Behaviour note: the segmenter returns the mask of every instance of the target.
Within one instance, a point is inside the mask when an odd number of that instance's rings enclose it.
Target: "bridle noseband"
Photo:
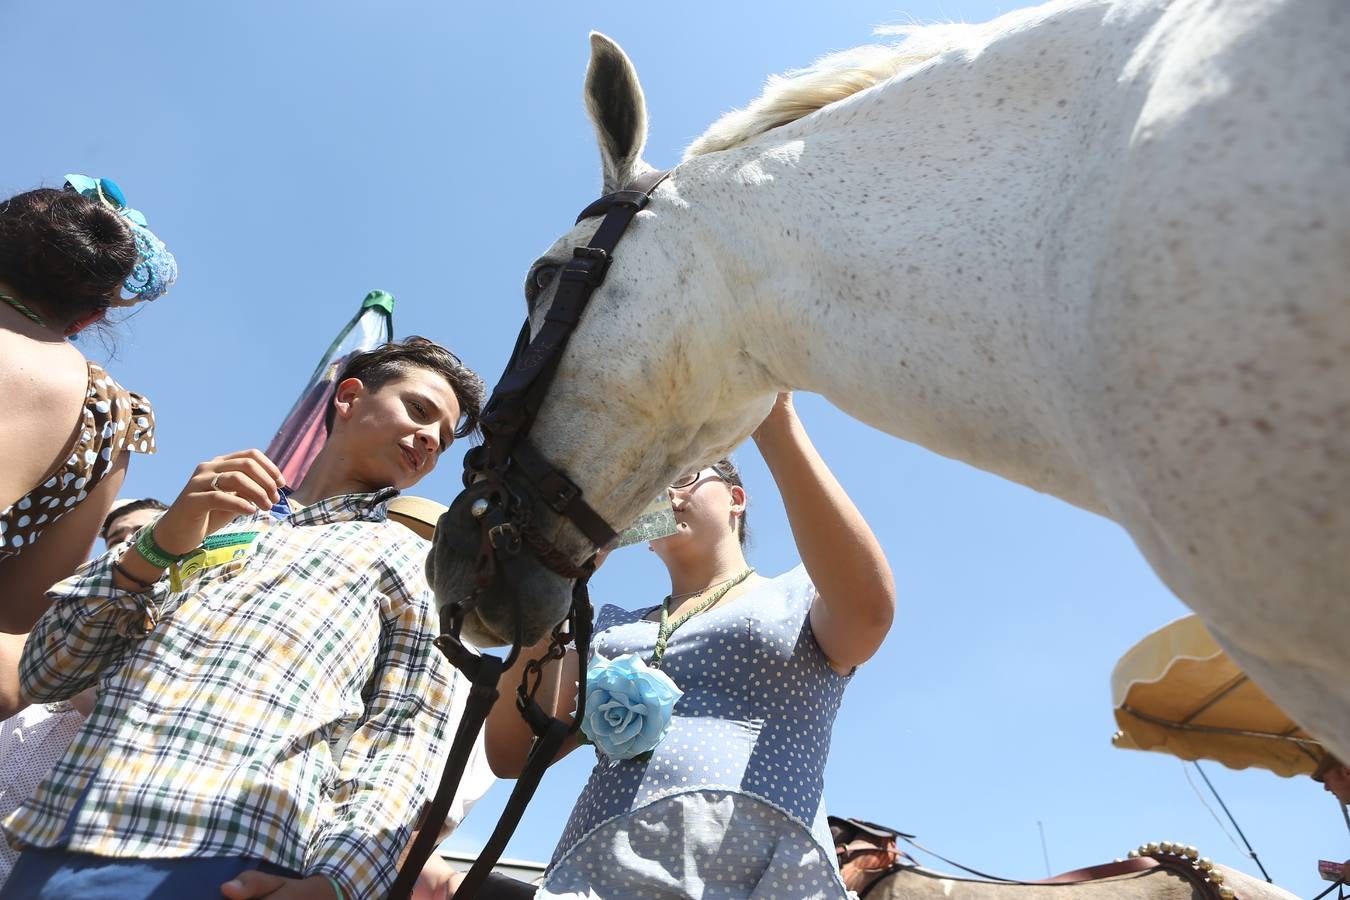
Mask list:
[[[577,709],[570,722],[554,718],[534,700],[546,663],[562,658],[574,642],[583,667],[589,652],[592,611],[586,584],[594,569],[594,556],[578,565],[541,531],[535,513],[540,503],[571,523],[598,549],[613,540],[617,533],[583,498],[582,489],[535,450],[528,437],[569,341],[595,290],[603,283],[621,237],[668,172],[651,172],[636,179],[628,189],[608,194],[583,209],[576,222],[603,215],[601,223],[586,246],[578,247],[559,273],[554,298],[537,333],[531,337],[531,322],[526,320],[505,371],[485,407],[481,421],[484,443],[465,454],[464,488],[437,525],[438,532],[448,528],[450,537],[477,524],[477,545],[457,548],[475,555],[474,588],[468,595],[441,604],[441,630],[435,644],[471,682],[470,694],[454,738],[439,787],[388,897],[392,900],[406,900],[434,848],[480,731],[498,696],[499,676],[517,660],[523,645],[522,617],[524,597],[512,596],[516,627],[511,651],[505,659],[473,651],[460,640],[461,625],[497,578],[501,564],[528,552],[547,569],[574,582],[571,608],[565,620],[553,629],[545,658],[528,662],[517,692],[517,706],[535,737],[527,762],[491,838],[454,895],[459,900],[474,897],[500,856],[543,775],[567,737],[576,731],[584,715],[585,690],[578,690]]]

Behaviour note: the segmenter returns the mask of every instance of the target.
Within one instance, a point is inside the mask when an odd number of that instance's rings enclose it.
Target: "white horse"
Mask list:
[[[1125,527],[1158,573],[1262,687],[1309,730],[1350,759],[1350,19],[1346,0],[1072,0],[1012,13],[985,25],[916,28],[898,48],[874,47],[826,58],[809,70],[769,82],[764,95],[702,136],[631,227],[571,343],[531,437],[544,456],[574,479],[608,522],[622,526],[676,473],[719,456],[746,438],[782,389],[814,390],[868,424],[1109,517]],[[595,34],[584,93],[599,139],[606,193],[642,173],[647,113],[634,67],[614,42]],[[525,559],[468,625],[480,641],[509,638],[513,616],[506,589],[526,598],[525,635],[539,638],[567,607],[567,583]],[[597,226],[591,219],[567,231],[530,269],[526,289],[536,327],[552,297],[551,276]],[[438,535],[432,578],[442,599],[465,594],[472,564]],[[548,531],[579,561],[594,550],[570,525],[550,519]]]

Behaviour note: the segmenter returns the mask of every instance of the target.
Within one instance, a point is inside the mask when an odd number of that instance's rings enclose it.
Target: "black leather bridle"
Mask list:
[[[540,503],[571,522],[598,550],[617,536],[608,523],[586,502],[579,487],[541,455],[527,439],[571,337],[594,291],[602,284],[620,239],[668,172],[652,172],[636,178],[628,189],[609,194],[586,207],[576,221],[604,216],[594,235],[560,270],[554,298],[537,333],[531,337],[531,323],[527,317],[504,374],[492,392],[481,419],[484,443],[465,454],[464,488],[438,523],[438,530],[475,521],[479,531],[474,570],[474,589],[467,596],[441,602],[441,634],[434,643],[471,682],[470,694],[456,731],[439,787],[388,897],[392,900],[406,900],[434,848],[478,736],[498,696],[498,681],[521,653],[523,598],[513,595],[516,629],[511,649],[505,659],[471,650],[459,639],[462,623],[497,577],[501,564],[529,551],[541,565],[574,583],[571,607],[565,619],[553,630],[545,657],[527,663],[517,694],[517,706],[535,737],[527,761],[494,832],[453,897],[459,900],[474,897],[497,862],[543,775],[567,737],[576,731],[584,715],[585,690],[578,690],[576,712],[570,722],[555,718],[535,701],[545,664],[563,658],[572,642],[584,667],[589,651],[592,611],[586,583],[594,570],[594,556],[577,565],[540,531],[535,512]]]

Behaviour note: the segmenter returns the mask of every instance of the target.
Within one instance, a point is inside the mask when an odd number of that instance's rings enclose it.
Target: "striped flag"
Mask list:
[[[367,294],[357,312],[332,342],[297,401],[265,452],[281,469],[288,485],[295,486],[300,483],[326,440],[324,417],[335,390],[338,373],[353,355],[370,350],[393,339],[393,311],[395,298],[387,292],[375,290]]]

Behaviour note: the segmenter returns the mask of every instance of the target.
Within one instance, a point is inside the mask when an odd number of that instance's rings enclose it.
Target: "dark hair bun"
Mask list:
[[[100,202],[71,191],[40,189],[19,194],[0,204],[0,279],[20,294],[20,298],[63,316],[73,317],[107,307],[118,294],[121,285],[138,260],[133,233],[120,215]]]

